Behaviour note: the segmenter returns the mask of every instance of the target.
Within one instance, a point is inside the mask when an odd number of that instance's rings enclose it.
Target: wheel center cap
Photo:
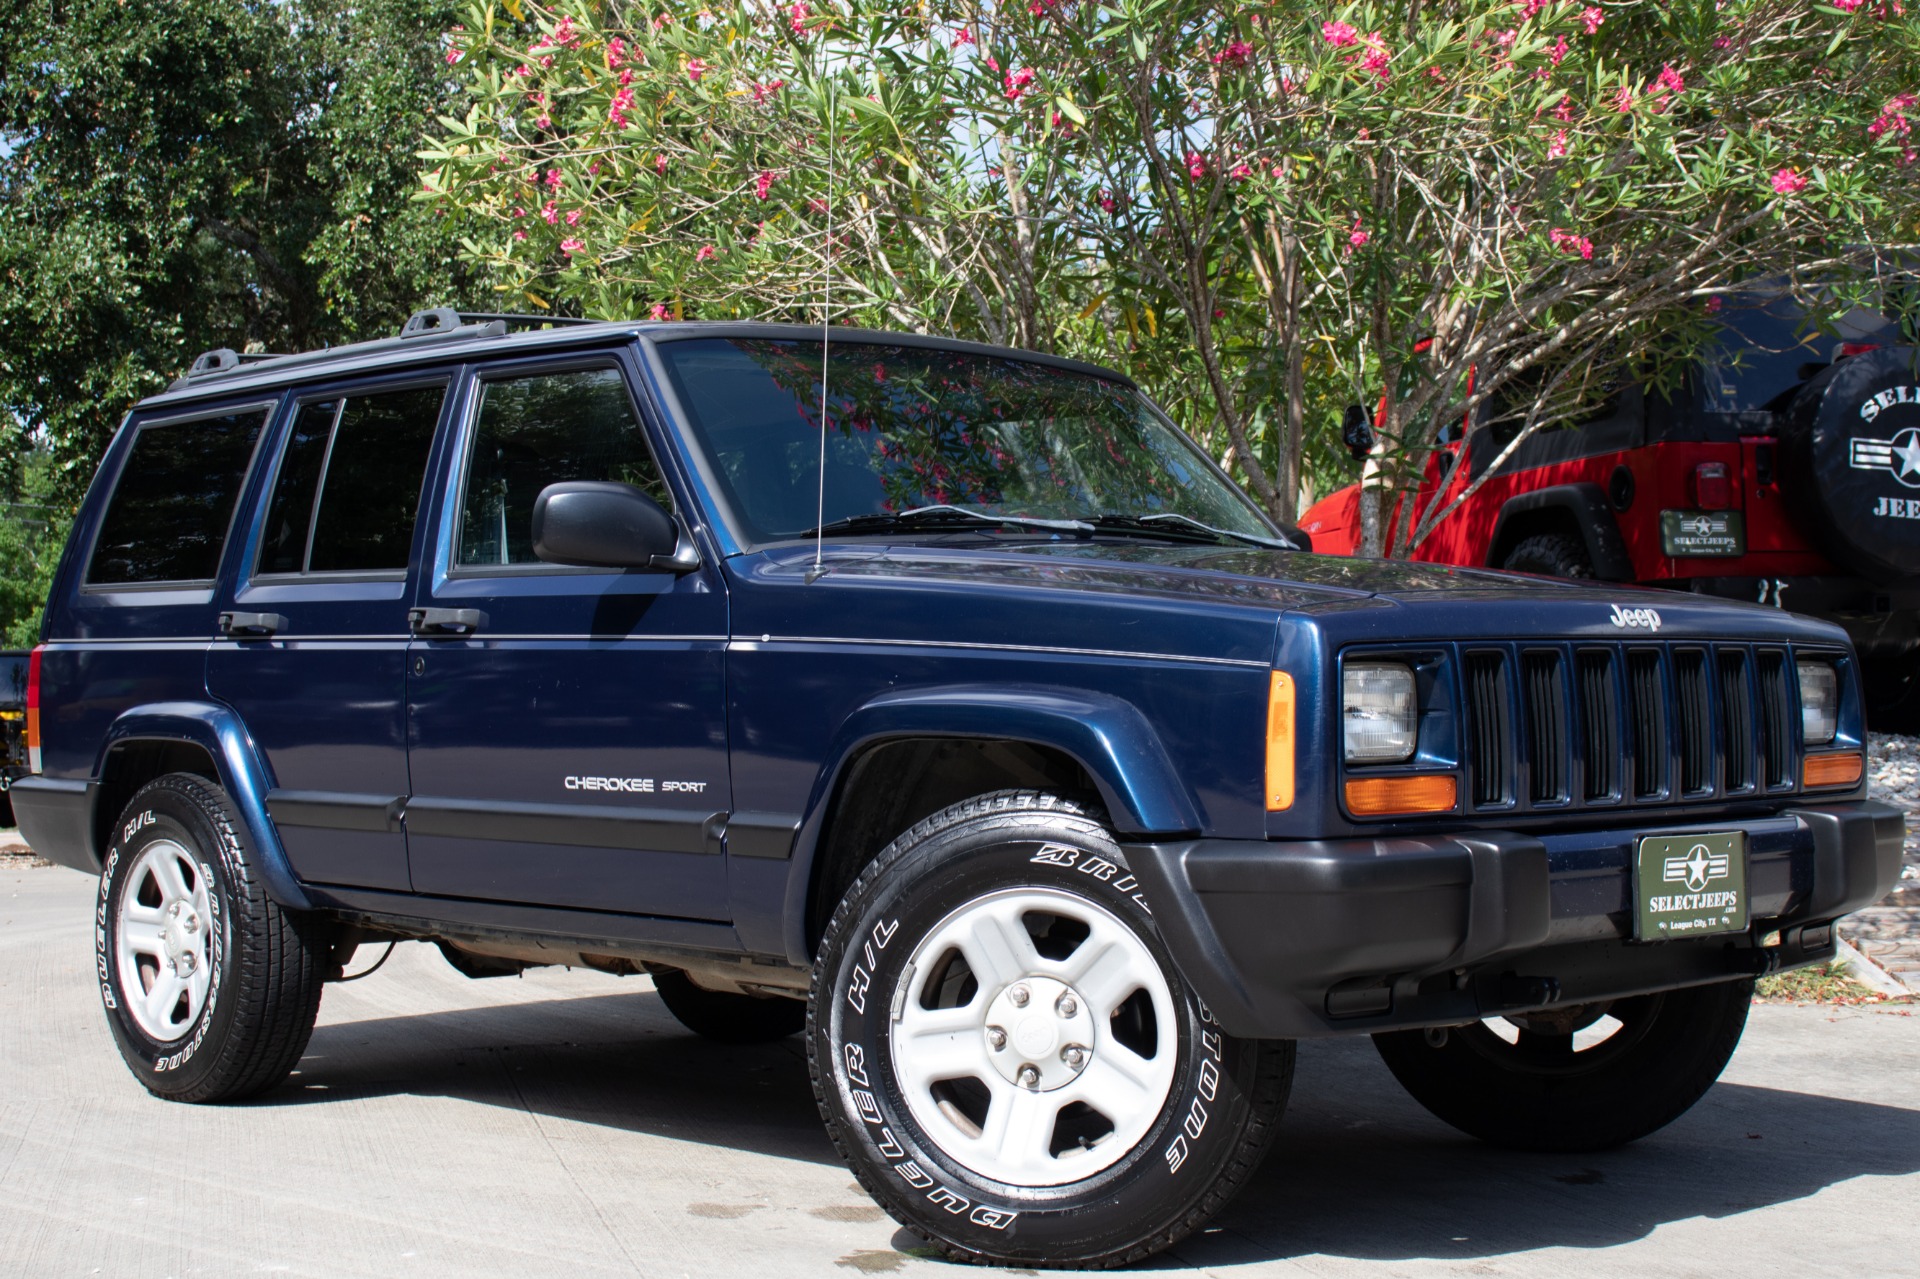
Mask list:
[[[984,1028],[989,1059],[997,1071],[1011,1083],[1036,1091],[1049,1091],[1063,1086],[1079,1076],[1092,1061],[1095,1023],[1083,997],[1069,985],[1052,978],[1035,976],[1018,981],[1001,990],[988,1006]]]
[[[162,944],[170,961],[178,968],[184,965],[190,966],[198,960],[198,941],[201,925],[199,918],[187,901],[175,901],[167,907],[161,933]]]

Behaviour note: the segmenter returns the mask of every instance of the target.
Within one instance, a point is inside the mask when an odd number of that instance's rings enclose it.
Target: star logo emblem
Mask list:
[[[1920,428],[1910,427],[1894,437],[1891,453],[1897,464],[1895,468],[1896,477],[1906,482],[1909,475],[1920,477]]]
[[[1690,892],[1700,892],[1711,882],[1724,878],[1729,874],[1730,866],[1728,856],[1711,854],[1705,844],[1695,844],[1685,856],[1666,859],[1663,870],[1663,881],[1670,883],[1683,883]]]
[[[1849,445],[1849,465],[1855,469],[1889,471],[1902,486],[1920,489],[1920,427],[1910,427],[1897,432],[1891,439],[1851,438]]]

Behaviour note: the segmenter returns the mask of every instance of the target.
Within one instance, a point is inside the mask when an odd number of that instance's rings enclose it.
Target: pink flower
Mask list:
[[[552,44],[556,46],[563,46],[571,43],[579,38],[571,16],[563,16],[550,39]]]
[[[1116,211],[1117,205],[1112,193],[1106,189],[1102,189],[1099,194],[1098,205],[1102,211],[1110,215]]]
[[[624,88],[629,86],[633,83],[634,77],[634,73],[630,68],[621,70],[617,79],[617,83]]]
[[[649,314],[651,319],[655,321],[666,321],[670,319],[670,313],[664,303],[654,303],[650,309]]]
[[[1808,179],[1794,168],[1783,168],[1775,173],[1771,179],[1772,188],[1777,194],[1784,195],[1796,194],[1805,189],[1808,184]]]
[[[566,223],[569,227],[577,226],[584,215],[585,209],[576,209],[566,213],[564,219]]]
[[[1208,163],[1204,155],[1196,151],[1188,153],[1185,159],[1187,170],[1191,178],[1195,180],[1202,179],[1207,176],[1209,169]]]
[[[544,130],[551,128],[551,118],[543,114],[536,117],[534,122],[537,128]]]
[[[1356,28],[1343,22],[1329,21],[1322,24],[1321,30],[1324,42],[1334,47],[1346,47],[1359,43],[1359,35]]]
[[[549,225],[558,225],[559,216],[557,202],[549,200],[542,209],[541,216]]]
[[[585,247],[584,242],[576,238],[567,238],[562,241],[559,247],[564,255],[571,256]]]
[[[953,38],[951,48],[956,50],[965,45],[975,45],[975,37],[970,28],[962,27]]]
[[[1509,51],[1516,42],[1519,34],[1517,28],[1497,31],[1493,37],[1494,44],[1503,52]]]
[[[1685,83],[1680,74],[1669,64],[1665,64],[1662,71],[1656,79],[1657,92],[1678,94],[1685,91]]]
[[[1594,36],[1604,21],[1604,15],[1602,9],[1597,6],[1592,6],[1582,9],[1581,18],[1586,34]]]
[[[1518,6],[1520,13],[1520,21],[1524,23],[1537,16],[1546,6],[1545,0],[1521,0]]]
[[[597,176],[602,170],[602,163],[597,160],[590,164],[588,170],[589,174]]]
[[[1707,298],[1703,304],[1704,311],[1709,315],[1717,315],[1723,309],[1724,299],[1717,295]]]
[[[1550,229],[1549,240],[1553,247],[1569,253],[1576,253],[1584,260],[1591,260],[1593,253],[1593,246],[1590,239],[1556,227]]]
[[[558,169],[549,169],[544,180],[549,189],[558,190],[562,184],[563,176]]]
[[[1856,11],[1863,5],[1864,0],[1831,0],[1835,7],[1849,13]]]
[[[526,210],[522,207],[517,206],[512,209],[511,216],[516,219],[526,217]]]
[[[1635,96],[1631,86],[1623,85],[1613,99],[1617,111],[1622,114],[1629,113],[1633,107]]]
[[[527,232],[523,229],[517,229],[512,232],[512,238],[516,241],[523,242],[528,239]]]
[[[1377,31],[1366,36],[1366,51],[1360,62],[1361,69],[1374,74],[1383,83],[1390,78],[1389,62],[1390,55]]]
[[[789,10],[790,28],[796,35],[807,35],[807,22],[810,12],[809,7],[804,3],[794,3]]]
[[[1566,122],[1572,120],[1574,114],[1571,93],[1562,97],[1552,113],[1554,119],[1561,122]]]
[[[775,80],[768,83],[755,82],[752,86],[752,95],[756,105],[764,104],[767,100],[784,88],[786,83],[784,80]]]
[[[1557,130],[1551,139],[1547,152],[1547,159],[1552,160],[1564,159],[1568,153],[1568,139],[1567,130]]]
[[[1211,58],[1213,63],[1236,69],[1243,68],[1248,65],[1252,50],[1250,44],[1236,39],[1222,51]]]
[[[445,55],[445,60],[448,65],[453,65],[460,61],[464,55],[462,50],[455,48],[449,48]]]
[[[1370,241],[1370,234],[1362,228],[1362,217],[1356,215],[1351,232],[1348,238],[1349,253],[1364,247]]]
[[[710,260],[717,255],[717,251],[712,244],[707,244],[700,247],[696,253],[696,261],[702,262]]]
[[[698,83],[709,68],[702,59],[690,59],[686,65],[686,73],[691,83]]]
[[[1235,165],[1230,172],[1230,177],[1236,181],[1243,181],[1253,176],[1253,169],[1243,161]]]
[[[609,41],[606,52],[606,63],[609,69],[617,69],[621,67],[626,58],[627,46],[623,39],[615,37]]]
[[[522,64],[516,68],[511,74],[517,77],[523,78],[530,77],[533,73],[533,68],[529,65]]]
[[[1028,87],[1034,79],[1034,73],[1029,67],[1007,72],[1004,77],[1004,96],[1010,101],[1017,101],[1028,91]]]
[[[1557,39],[1555,46],[1550,52],[1551,64],[1556,67],[1560,65],[1569,51],[1569,44],[1563,33]]]
[[[1733,42],[1730,37],[1720,36],[1714,39],[1711,46],[1716,50],[1725,50],[1732,47]]]
[[[664,153],[660,153],[656,157],[654,166],[657,174],[664,176],[668,167],[668,159]]]
[[[777,180],[777,175],[771,171],[760,171],[756,178],[754,185],[754,191],[756,198],[763,201],[769,198],[770,189]]]

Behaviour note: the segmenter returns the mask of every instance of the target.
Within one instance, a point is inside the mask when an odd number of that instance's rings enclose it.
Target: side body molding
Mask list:
[[[1075,759],[1093,780],[1116,830],[1124,835],[1201,831],[1204,827],[1196,804],[1150,722],[1130,702],[1093,692],[1021,685],[952,685],[885,693],[866,703],[845,720],[824,755],[827,765],[818,777],[794,845],[785,903],[786,949],[795,962],[809,962],[805,925],[814,859],[830,799],[847,764],[869,746],[889,738],[966,737],[1015,740],[1058,749]]]
[[[232,798],[245,825],[263,883],[273,900],[291,910],[311,910],[312,902],[291,871],[290,864],[267,812],[264,797],[272,787],[272,779],[246,728],[231,708],[211,703],[181,701],[152,703],[131,707],[110,725],[93,776],[103,778],[107,758],[117,745],[135,741],[185,741],[208,750],[219,773],[220,783]],[[105,849],[95,849],[97,859]]]

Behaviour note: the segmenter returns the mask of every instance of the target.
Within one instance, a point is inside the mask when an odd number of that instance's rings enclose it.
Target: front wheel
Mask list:
[[[1420,1105],[1453,1127],[1497,1146],[1537,1151],[1578,1152],[1606,1149],[1635,1140],[1671,1123],[1699,1100],[1718,1078],[1742,1036],[1754,985],[1747,979],[1497,1019],[1442,1031],[1412,1030],[1375,1035],[1375,1045],[1393,1074]]]
[[[954,805],[897,839],[851,886],[829,925],[818,964],[808,1027],[813,1084],[828,1128],[863,1186],[898,1219],[956,1259],[997,1264],[1101,1267],[1137,1260],[1169,1246],[1210,1218],[1259,1165],[1284,1107],[1293,1065],[1292,1043],[1239,1040],[1223,1034],[1172,963],[1139,885],[1110,836],[1088,811],[1053,795],[1002,791]]]

